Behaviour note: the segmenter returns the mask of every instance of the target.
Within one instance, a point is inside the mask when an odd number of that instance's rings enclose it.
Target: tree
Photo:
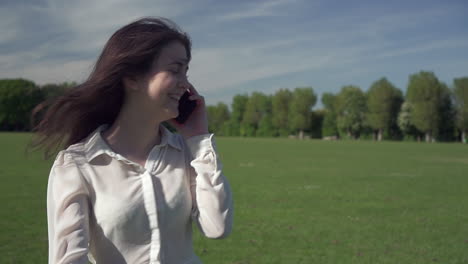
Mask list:
[[[461,131],[461,139],[463,143],[467,143],[468,121],[468,77],[454,79],[454,92],[456,111],[457,111],[456,118],[456,124],[457,128]]]
[[[310,129],[311,115],[312,108],[315,104],[317,99],[312,87],[305,87],[303,88],[296,88],[293,92],[292,100],[289,112],[289,125],[292,132],[298,132],[300,138],[302,139],[304,136],[304,130]]]
[[[33,108],[44,99],[44,95],[32,81],[21,79],[5,79],[0,81],[0,129],[4,130],[23,131],[30,129],[30,115]]]
[[[319,110],[321,109],[314,111],[311,112],[311,122],[310,120],[311,125],[310,130],[310,134],[311,138],[315,138],[319,139],[322,138],[322,131],[323,123],[325,115],[325,110]]]
[[[377,136],[378,142],[382,140],[384,132],[390,130],[397,122],[398,113],[401,107],[403,100],[402,92],[385,78],[382,78],[372,84],[367,94],[367,106],[368,110],[367,117],[367,122],[371,128],[377,131]]]
[[[336,107],[336,100],[337,96],[331,93],[323,93],[322,96],[321,100],[323,105],[325,109],[324,112],[324,116],[322,126],[322,136],[327,137],[333,136],[336,137],[338,136],[337,120]]]
[[[209,130],[211,133],[215,133],[218,135],[225,135],[225,123],[229,121],[230,115],[229,110],[227,105],[221,102],[214,106],[209,106],[208,105],[207,110],[209,125]]]
[[[271,113],[271,98],[259,92],[253,92],[249,98],[246,105],[245,110],[242,121],[241,130],[241,135],[250,136],[255,136],[261,120],[267,115]]]
[[[443,92],[442,84],[432,72],[421,71],[421,72],[411,75],[409,81],[406,98],[411,104],[413,108],[411,118],[411,123],[414,124],[417,129],[425,133],[426,142],[432,142],[437,131],[441,116],[440,111],[441,100]]]
[[[452,91],[448,88],[446,84],[441,83],[441,92],[440,97],[439,112],[440,116],[437,129],[435,134],[438,141],[454,141],[456,136],[456,110],[454,104],[454,97]]]
[[[245,94],[241,94],[243,95],[237,95],[233,97],[233,101],[231,107],[232,108],[231,117],[227,123],[226,126],[226,132],[225,134],[229,136],[238,136],[242,134],[240,134],[241,128],[241,123],[249,97]]]
[[[289,110],[291,103],[292,97],[292,93],[287,89],[280,89],[273,95],[272,100],[272,123],[277,134],[281,136],[287,136],[289,133],[289,119],[288,121],[289,114]]]
[[[366,97],[360,88],[356,86],[349,85],[342,88],[336,99],[337,121],[337,125],[340,130],[345,132],[347,136],[355,139],[359,138],[361,132],[364,128],[365,124],[366,104]]]
[[[401,105],[401,109],[399,113],[397,122],[400,129],[404,134],[406,137],[410,136],[419,138],[421,134],[421,132],[417,130],[417,128],[411,123],[412,118],[411,117],[413,108],[410,102],[406,101]]]
[[[268,113],[269,114],[264,115],[260,121],[259,124],[258,128],[256,132],[256,136],[263,137],[271,137],[276,136],[276,132],[272,121],[272,115]]]
[[[71,83],[63,82],[65,83],[57,84],[50,83],[42,86],[40,88],[44,95],[46,99],[54,99],[61,95],[62,95],[67,91],[65,90],[69,89],[77,84],[75,83]]]

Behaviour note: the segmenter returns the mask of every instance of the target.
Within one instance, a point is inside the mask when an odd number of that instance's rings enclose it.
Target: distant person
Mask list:
[[[213,135],[208,133],[208,123],[204,99],[190,83],[187,78],[188,65],[191,58],[191,43],[189,37],[168,19],[143,18],[125,26],[114,33],[105,46],[90,75],[84,83],[71,89],[50,104],[43,104],[35,111],[43,116],[35,129],[38,136],[35,145],[44,148],[47,156],[63,148],[57,155],[49,176],[47,199],[49,250],[49,263],[88,263],[88,255],[90,261],[98,264],[143,263],[193,264],[201,262],[194,252],[192,245],[192,221],[196,222],[202,233],[208,238],[223,238],[231,232],[233,212],[232,197],[228,182],[221,170]],[[161,124],[167,121],[179,134],[173,133]],[[185,105],[193,105],[195,109],[184,109]],[[180,100],[187,91],[187,101]]]

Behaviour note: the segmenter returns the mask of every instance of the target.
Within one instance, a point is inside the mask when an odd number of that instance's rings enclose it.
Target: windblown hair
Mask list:
[[[63,95],[52,101],[45,101],[38,105],[32,112],[31,119],[35,136],[29,147],[36,149],[43,149],[45,158],[49,158],[59,150],[81,141],[102,124],[112,124],[118,115],[125,99],[125,90],[123,84],[123,77],[129,77],[133,78],[144,75],[150,70],[153,60],[158,58],[161,50],[164,46],[174,41],[178,41],[184,45],[187,53],[187,59],[191,59],[191,42],[189,36],[180,30],[178,26],[168,19],[160,18],[146,17],[124,26],[113,34],[106,44],[91,73],[85,82],[69,90]]]

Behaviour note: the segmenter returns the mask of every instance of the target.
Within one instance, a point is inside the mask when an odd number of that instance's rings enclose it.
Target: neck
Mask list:
[[[141,113],[147,113],[147,111],[137,110],[140,107],[131,106],[124,104],[117,118],[110,128],[103,133],[103,137],[114,151],[133,161],[143,165],[147,157],[153,146],[160,143],[160,136],[159,126],[161,122],[157,118]]]

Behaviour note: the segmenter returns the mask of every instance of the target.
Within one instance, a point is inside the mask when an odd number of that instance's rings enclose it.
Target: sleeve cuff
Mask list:
[[[214,139],[214,134],[202,134],[204,135],[200,135],[188,138],[186,141],[188,147],[193,158],[197,157],[201,155],[206,152],[215,151],[216,147]]]

